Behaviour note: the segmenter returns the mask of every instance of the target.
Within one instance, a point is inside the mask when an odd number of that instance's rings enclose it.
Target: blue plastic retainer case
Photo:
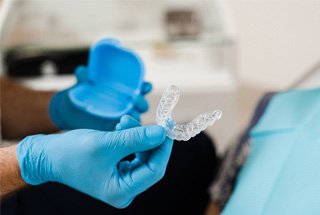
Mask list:
[[[134,102],[137,96],[140,94],[144,78],[144,68],[141,59],[132,51],[122,46],[119,41],[112,39],[103,39],[92,45],[90,51],[87,71],[89,81],[77,84],[76,86],[69,91],[69,97],[72,103],[78,108],[94,115],[106,118],[112,118],[116,119],[130,112],[134,107]]]

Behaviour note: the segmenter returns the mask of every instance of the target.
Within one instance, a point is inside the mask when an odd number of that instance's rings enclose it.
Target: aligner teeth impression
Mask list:
[[[167,132],[167,136],[172,139],[186,141],[200,133],[201,131],[205,130],[208,126],[212,126],[216,120],[219,120],[222,116],[222,111],[218,110],[210,111],[199,115],[194,119],[190,122],[181,124],[176,123],[172,118],[172,112],[174,108],[178,101],[180,94],[180,89],[176,86],[172,85],[164,92],[160,100],[156,113],[156,120],[157,124],[165,128]]]

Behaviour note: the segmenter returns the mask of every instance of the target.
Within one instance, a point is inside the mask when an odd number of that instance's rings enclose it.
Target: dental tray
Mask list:
[[[93,45],[90,50],[87,71],[88,81],[79,83],[69,91],[69,97],[72,103],[78,108],[94,115],[106,118],[119,118],[123,115],[130,112],[133,108],[135,99],[140,93],[144,77],[144,71],[143,64],[139,57],[132,51],[122,46],[119,41],[111,39],[102,39]]]

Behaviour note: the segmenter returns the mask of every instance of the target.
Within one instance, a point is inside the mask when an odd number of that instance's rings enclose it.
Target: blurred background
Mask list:
[[[117,38],[126,46],[136,51],[145,62],[146,80],[153,82],[154,90],[149,96],[150,111],[142,117],[145,124],[155,122],[155,110],[162,92],[172,84],[179,85],[182,95],[173,115],[177,121],[189,121],[201,112],[217,109],[223,110],[223,118],[206,131],[216,140],[218,152],[222,153],[233,138],[245,127],[260,96],[269,91],[277,91],[292,88],[315,87],[320,85],[320,1],[313,0],[185,0],[83,0],[0,0],[0,74],[15,79],[31,88],[44,90],[53,89],[59,90],[70,86],[76,82],[72,73],[77,65],[86,65],[89,47],[95,41],[103,37]]]

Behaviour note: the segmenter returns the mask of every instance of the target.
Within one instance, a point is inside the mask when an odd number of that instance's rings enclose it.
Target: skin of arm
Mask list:
[[[29,89],[18,84],[13,81],[0,77],[0,99],[1,121],[1,134],[3,139],[20,139],[30,134],[43,133],[49,133],[58,131],[51,121],[48,114],[48,108],[50,100],[54,92],[42,91],[37,91]],[[17,144],[9,147],[0,148],[0,196],[4,197],[13,192],[27,185],[22,179],[16,153]]]
[[[219,208],[215,202],[214,201],[210,201],[207,208],[205,215],[219,215],[221,212]]]
[[[17,145],[13,145],[8,147],[0,148],[0,170],[1,168],[0,177],[0,197],[3,197],[27,185],[26,184],[26,183],[22,180],[17,158],[16,153],[16,149]]]
[[[50,133],[58,131],[58,130],[51,121],[48,113],[48,109],[51,98],[54,92],[44,91],[36,91],[22,86],[12,81],[2,77],[0,79],[0,94],[1,126],[1,130],[2,138],[7,139],[20,139],[26,136],[31,134],[44,133]]]

